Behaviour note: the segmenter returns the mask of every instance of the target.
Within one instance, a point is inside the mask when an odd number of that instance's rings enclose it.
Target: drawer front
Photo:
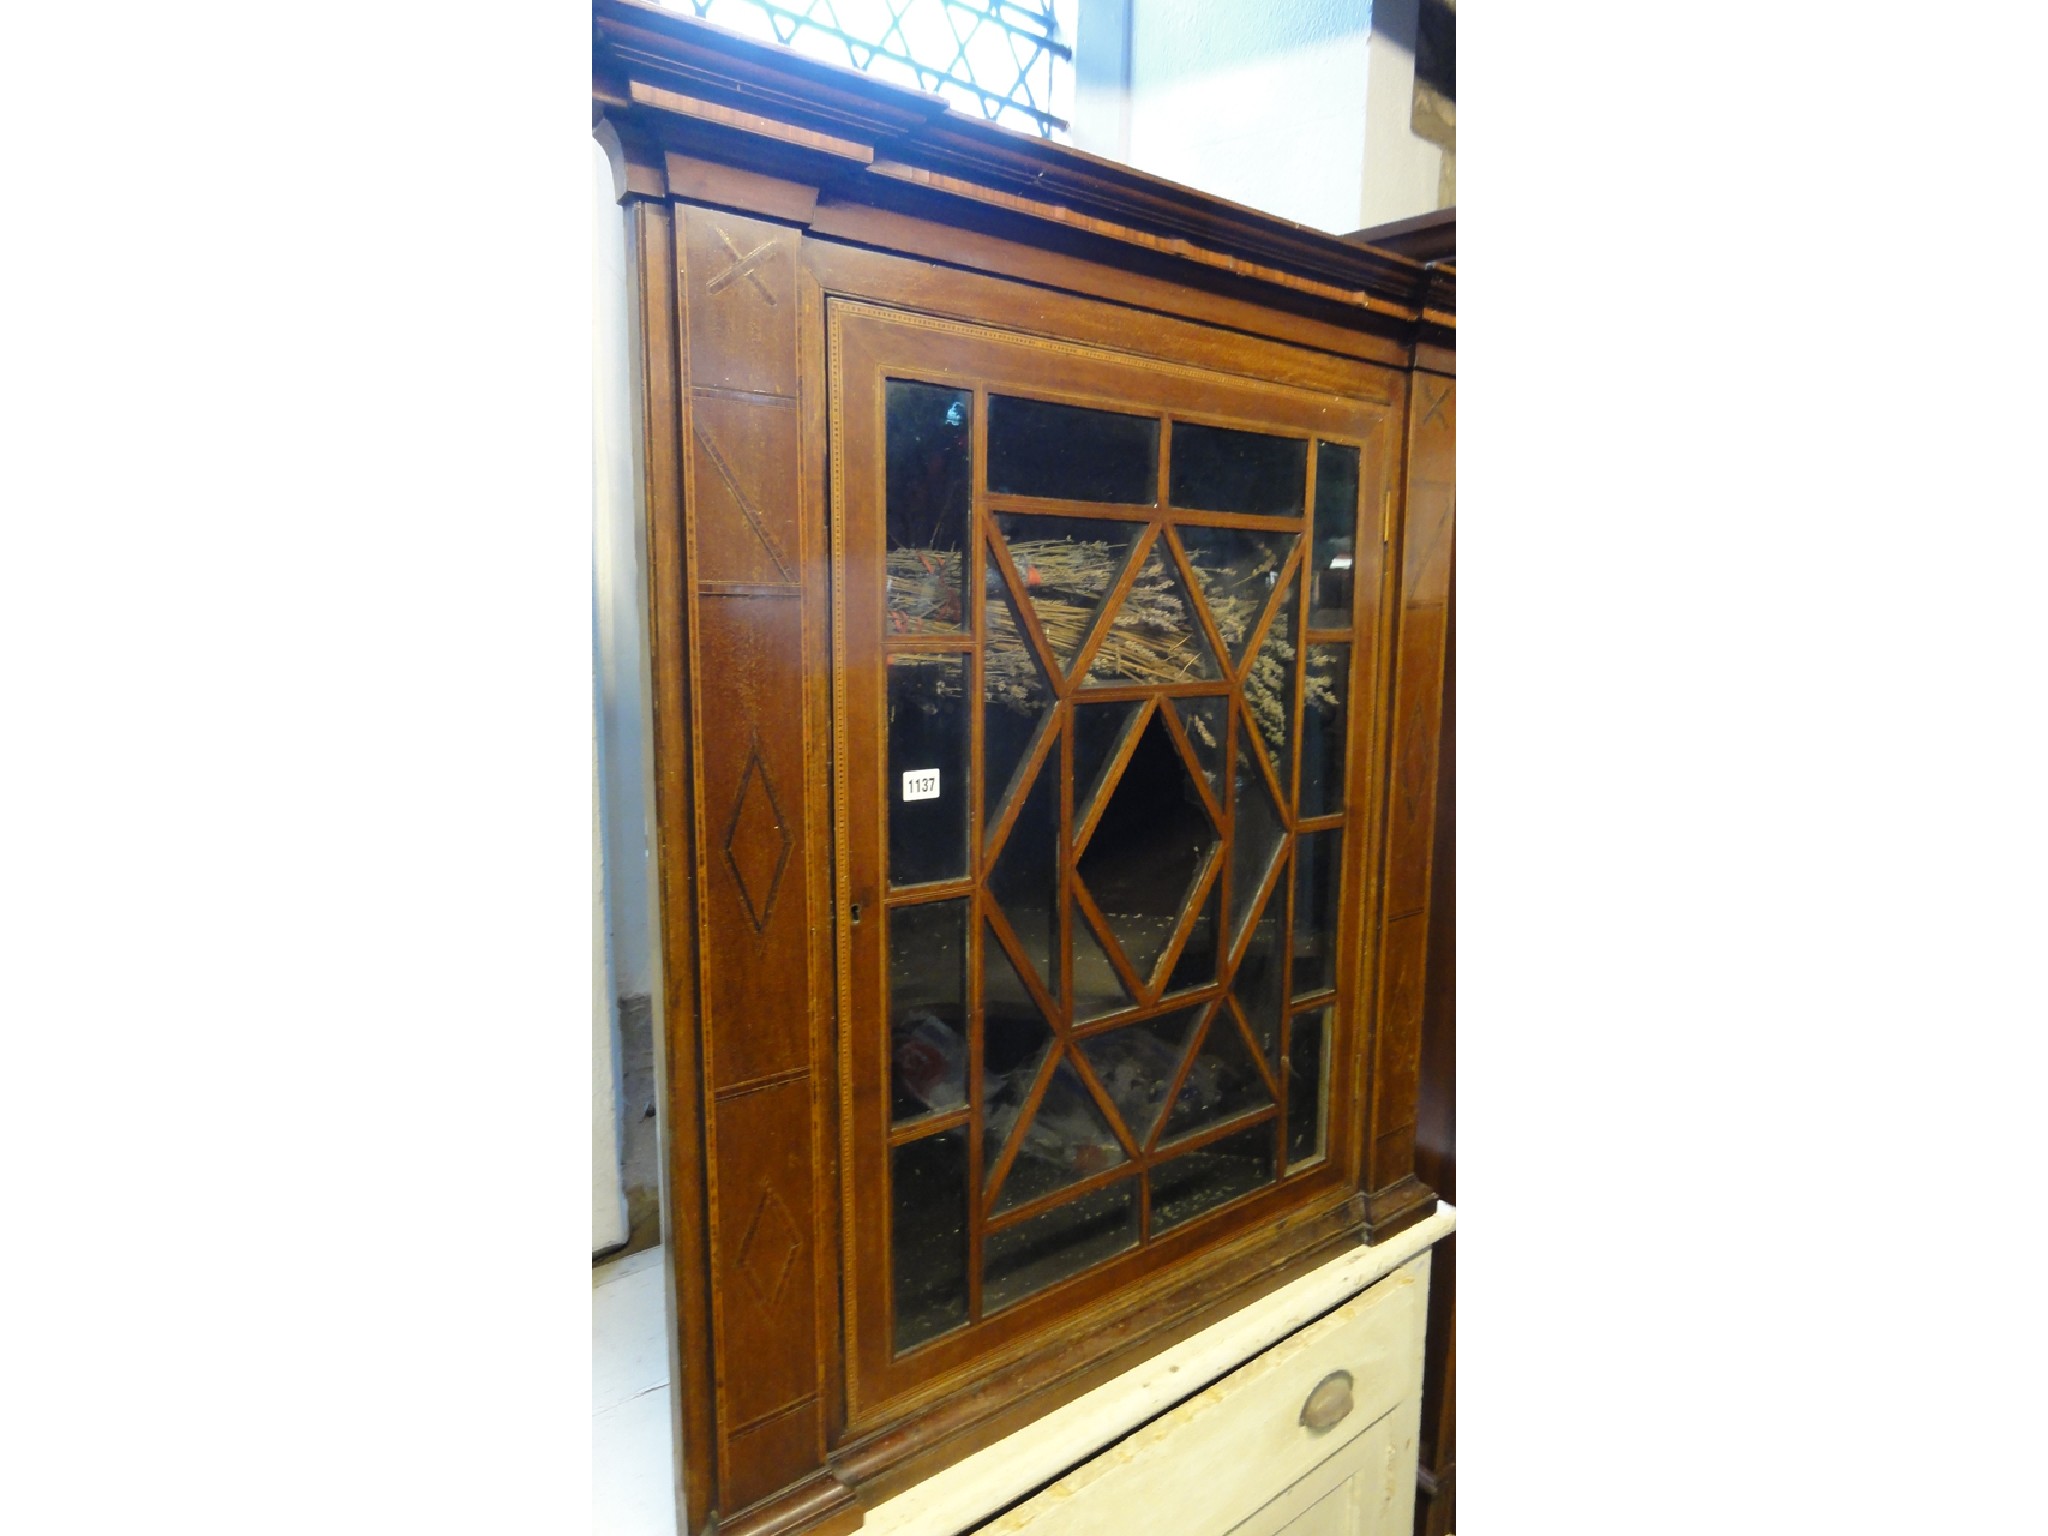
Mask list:
[[[1413,1536],[1415,1403],[1388,1413],[1234,1530],[1229,1536]]]
[[[1419,1401],[1429,1258],[1425,1252],[1330,1314],[1282,1341],[996,1520],[978,1528],[979,1536],[1153,1530],[1196,1536],[1225,1532],[1245,1521],[1393,1411]],[[1405,1454],[1412,1464],[1413,1436],[1404,1436]],[[1305,1414],[1327,1428],[1304,1425]]]

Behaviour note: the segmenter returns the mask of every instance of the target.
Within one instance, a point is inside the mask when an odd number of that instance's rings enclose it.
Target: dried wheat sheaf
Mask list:
[[[1155,543],[1090,662],[1090,681],[1163,685],[1223,678],[1170,563]],[[1013,541],[1008,547],[1047,641],[1062,664],[1071,663],[1098,617],[1102,601],[1123,568],[1126,549],[1105,541],[1050,538]],[[898,547],[887,558],[890,626],[898,634],[957,633],[961,627],[960,552]],[[1051,694],[1020,628],[1000,575],[991,566],[986,577],[987,644],[982,660],[985,700],[1031,714],[1043,708]],[[1282,558],[1269,549],[1243,565],[1222,565],[1189,554],[1211,620],[1232,656],[1237,654],[1266,605]],[[1286,704],[1296,655],[1290,605],[1280,606],[1244,680],[1245,706],[1276,750],[1289,734]],[[1337,706],[1331,653],[1316,652],[1307,675],[1305,707]],[[963,689],[956,668],[935,673],[934,697],[956,696]],[[1217,747],[1205,723],[1192,715],[1185,721],[1204,747]],[[943,663],[945,656],[896,656],[898,664]]]

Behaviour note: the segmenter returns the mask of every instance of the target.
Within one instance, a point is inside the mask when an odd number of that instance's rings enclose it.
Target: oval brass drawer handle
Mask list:
[[[1348,1371],[1338,1370],[1325,1377],[1308,1395],[1301,1412],[1300,1423],[1314,1433],[1326,1432],[1348,1416],[1354,1406],[1352,1393],[1353,1379]]]

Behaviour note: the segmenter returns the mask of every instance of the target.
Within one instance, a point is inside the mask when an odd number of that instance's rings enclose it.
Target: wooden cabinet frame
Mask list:
[[[1454,490],[1453,276],[948,113],[936,100],[753,44],[634,0],[599,0],[594,11],[594,114],[629,220],[639,446],[650,580],[665,1207],[678,1407],[678,1508],[688,1528],[754,1533],[855,1530],[864,1509],[1356,1242],[1395,1232],[1435,1208],[1413,1169],[1419,1027]],[[845,751],[835,749],[834,721],[859,722],[863,693],[843,663],[846,598],[832,583],[845,509],[835,503],[832,319],[871,313],[978,331],[1183,378],[1191,410],[1203,381],[1269,398],[1365,449],[1366,505],[1380,512],[1370,603],[1359,606],[1352,759],[1344,980],[1351,1004],[1336,1028],[1352,1113],[1330,1129],[1327,1165],[1229,1220],[1207,1221],[936,1371],[865,1392],[852,1340],[859,1197],[847,1140],[857,1100],[845,1023],[858,951],[849,914],[882,898],[855,883]]]

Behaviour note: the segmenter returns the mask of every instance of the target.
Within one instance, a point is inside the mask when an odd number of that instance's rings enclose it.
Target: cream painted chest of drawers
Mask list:
[[[1413,1523],[1424,1335],[1432,1246],[1455,1226],[1455,1211],[1445,1206],[1425,1222],[1381,1244],[1348,1253],[869,1513],[863,1536],[1063,1536],[1163,1532],[1181,1536],[1409,1536]]]
[[[1412,1526],[1423,1342],[1430,1257],[1424,1252],[1328,1315],[1282,1341],[979,1531],[979,1536],[1051,1536],[1055,1533],[1171,1531],[1180,1536],[1403,1536]],[[1336,1421],[1312,1423],[1311,1401]]]

